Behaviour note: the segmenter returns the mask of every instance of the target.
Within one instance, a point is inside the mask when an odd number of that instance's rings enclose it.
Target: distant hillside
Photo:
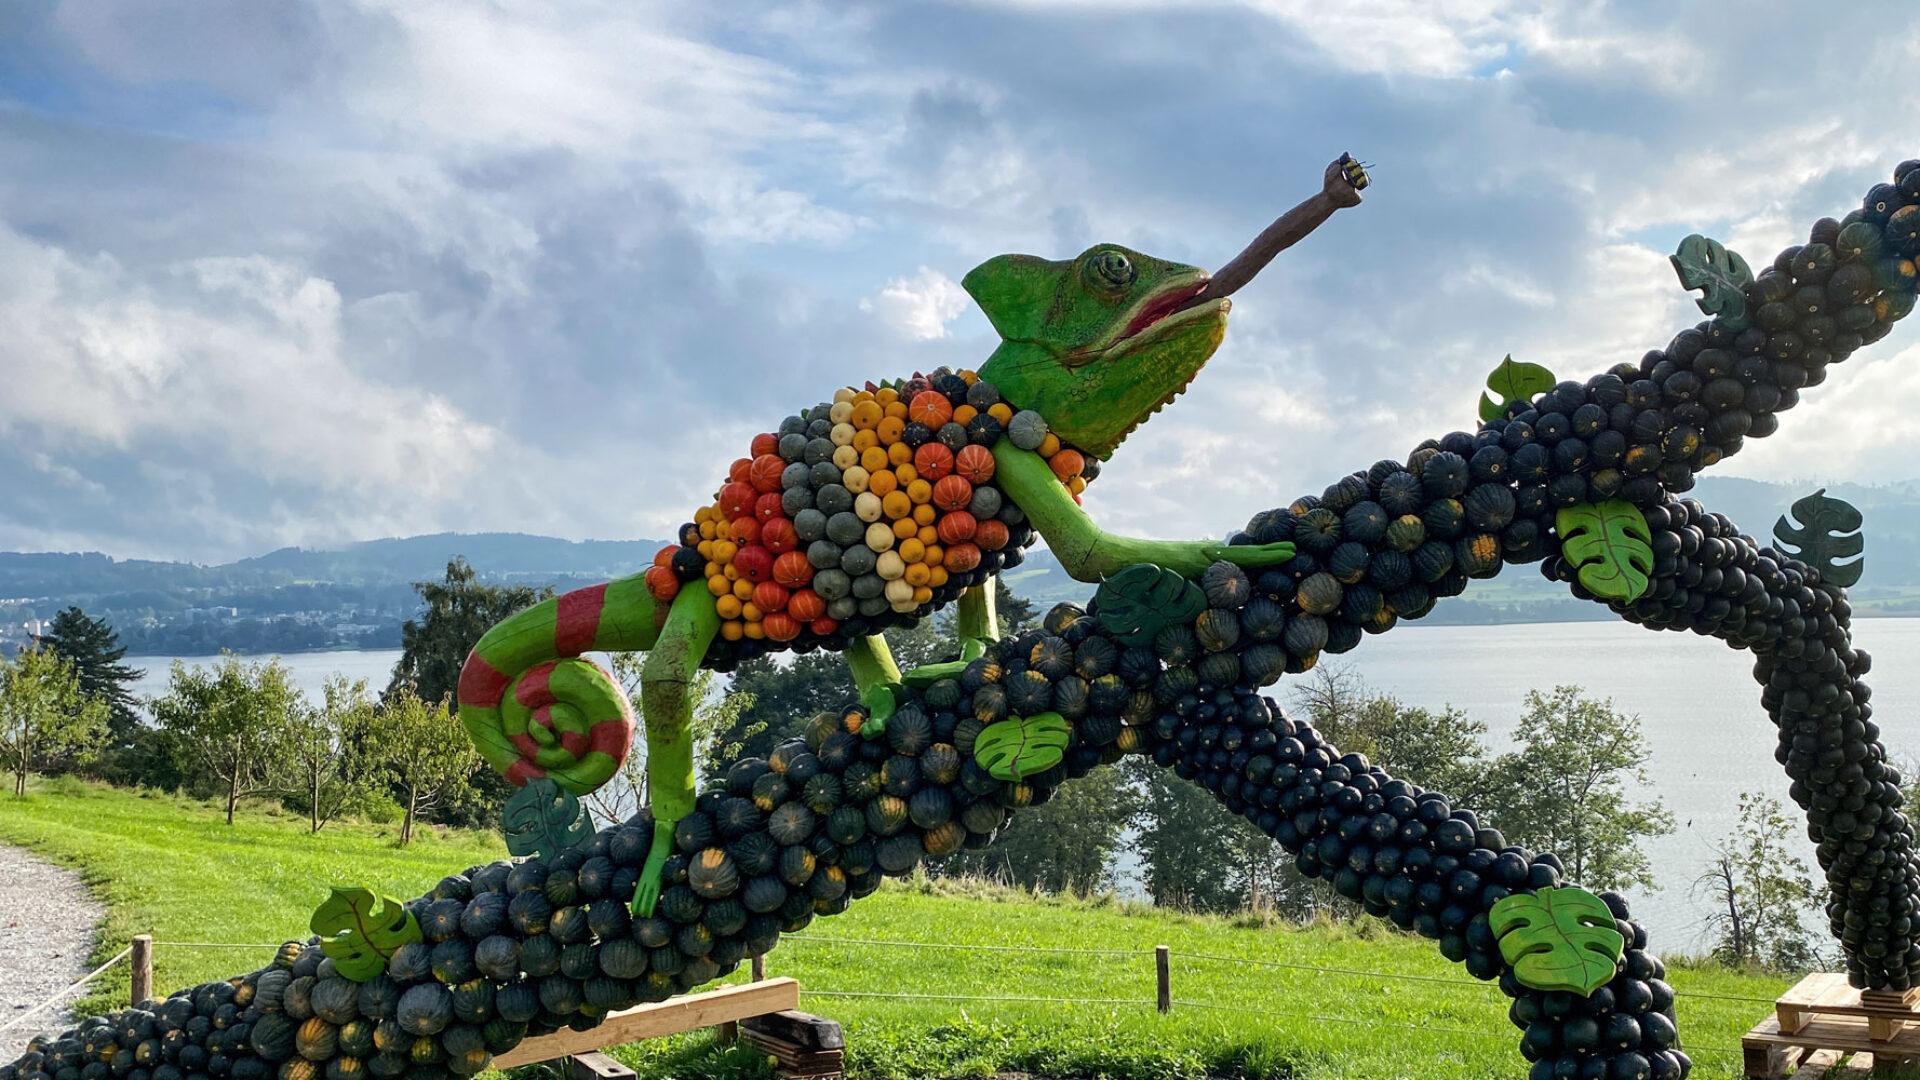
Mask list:
[[[514,533],[440,534],[359,542],[332,549],[287,548],[221,565],[115,559],[103,554],[0,553],[0,641],[21,641],[37,621],[71,604],[111,619],[135,653],[201,655],[228,649],[245,652],[398,647],[400,624],[418,609],[412,582],[441,578],[448,559],[464,555],[485,580],[554,587],[563,590],[643,571],[665,540],[576,541]],[[1886,486],[1835,485],[1827,491],[1860,507],[1866,519],[1867,569],[1852,597],[1862,615],[1920,614],[1920,481]],[[1561,621],[1611,618],[1604,608],[1572,599],[1565,589],[1527,568],[1516,568],[1496,579],[1474,583],[1463,597],[1438,607],[1427,621],[1441,624]],[[1692,494],[1760,538],[1770,537],[1774,522],[1808,487],[1709,477]],[[1043,548],[1007,575],[1009,587],[1046,607],[1061,601],[1086,602],[1092,588],[1070,578]]]

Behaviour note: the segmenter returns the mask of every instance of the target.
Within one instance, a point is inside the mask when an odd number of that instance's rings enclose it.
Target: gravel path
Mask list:
[[[0,1028],[8,1025],[91,969],[87,963],[95,935],[95,927],[106,911],[83,887],[79,875],[13,847],[0,845]],[[0,1031],[0,1064],[11,1062],[23,1052],[27,1041],[37,1034],[64,1030],[70,1019],[65,1010],[55,1007],[38,1013],[11,1029]]]

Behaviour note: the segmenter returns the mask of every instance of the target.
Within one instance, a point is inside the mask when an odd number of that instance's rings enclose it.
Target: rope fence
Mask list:
[[[135,949],[134,945],[129,945],[97,968],[81,977],[43,1001],[0,1026],[0,1035],[12,1030],[27,1020],[66,998],[76,990],[86,985],[122,961],[133,956]]]
[[[1499,991],[1495,983],[1480,980],[1327,966],[1175,950],[1167,946],[1144,948],[1094,948],[930,942],[813,935],[785,935],[781,942],[804,945],[836,945],[997,953],[1021,953],[1154,959],[1155,998],[1062,997],[1007,995],[973,995],[840,990],[803,988],[802,995],[822,998],[949,1002],[998,1002],[1137,1006],[1168,1013],[1177,1007],[1295,1022],[1337,1023],[1510,1041],[1518,1037],[1514,1031],[1398,1023],[1381,1019],[1281,1012],[1172,995],[1172,960],[1308,972],[1312,974]],[[110,960],[28,1012],[0,1026],[2,1034],[80,988],[121,961],[132,958],[134,987],[148,986],[149,994],[134,994],[135,1001],[150,995],[153,947],[201,949],[278,949],[281,943],[155,941],[143,934]],[[1687,992],[1679,1000],[1706,1000],[1774,1006],[1774,999],[1749,996]],[[1740,1055],[1740,1049],[1683,1043],[1688,1054]],[[763,957],[753,957],[753,979],[765,978]]]

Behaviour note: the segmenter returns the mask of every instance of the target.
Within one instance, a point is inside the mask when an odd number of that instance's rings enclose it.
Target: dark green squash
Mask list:
[[[909,705],[901,708],[887,721],[885,739],[897,755],[918,756],[933,739],[931,718],[925,711],[916,706]]]
[[[373,1039],[375,1028],[375,1022],[364,1018],[358,1018],[340,1026],[336,1034],[340,1053],[361,1058],[370,1057],[376,1050]]]
[[[544,884],[540,890],[531,889],[513,896],[509,906],[509,919],[514,929],[524,937],[544,934],[553,913],[554,906],[545,893]],[[390,963],[389,970],[399,982],[411,981],[393,968],[393,963],[398,961],[401,955],[416,946],[403,946]]]
[[[925,852],[920,837],[912,832],[885,838],[876,848],[877,863],[882,872],[891,876],[900,876],[911,872],[924,856]]]
[[[317,980],[311,975],[302,975],[293,979],[283,993],[282,1004],[283,1011],[295,1020],[303,1022],[315,1015],[311,1003],[311,995]],[[426,947],[416,944],[404,945],[390,960],[390,964],[410,949],[416,950],[416,954],[423,959],[428,959],[430,955]],[[431,972],[423,970],[421,977]]]
[[[326,1080],[366,1080],[368,1072],[364,1061],[359,1057],[342,1054],[328,1060],[325,1064],[323,1074]]]
[[[923,848],[930,857],[943,857],[958,852],[967,840],[967,830],[957,821],[947,821],[926,831],[922,839]],[[838,893],[831,897],[819,897],[816,892],[817,899],[824,901],[839,900],[844,893]],[[816,883],[821,879],[816,875]],[[833,871],[837,868],[826,868]]]
[[[685,885],[677,885],[665,890],[656,906],[656,911],[665,918],[676,923],[691,923],[699,920],[704,909],[704,904],[690,887]]]
[[[1195,667],[1194,671],[1202,684],[1217,687],[1231,687],[1239,681],[1240,673],[1239,655],[1233,652],[1216,652],[1206,656]]]
[[[1036,670],[1026,670],[1009,675],[1005,683],[1008,714],[1014,716],[1031,716],[1051,710],[1052,698],[1052,687],[1048,677]]]
[[[374,1045],[377,1052],[404,1054],[410,1049],[414,1036],[406,1032],[395,1019],[387,1018],[376,1023],[373,1034]]]
[[[843,802],[853,805],[864,804],[883,791],[878,769],[870,762],[858,761],[848,767],[841,777]]]
[[[1464,508],[1458,499],[1442,498],[1433,501],[1427,505],[1421,519],[1429,537],[1450,539],[1458,535],[1465,526],[1466,521]]]
[[[769,771],[758,778],[754,783],[752,789],[752,801],[759,810],[770,813],[789,798],[789,784],[781,772]]]
[[[299,1056],[310,1061],[322,1062],[338,1053],[337,1027],[317,1015],[302,1023],[295,1036],[295,1049]]]
[[[972,715],[983,723],[991,724],[1005,718],[1009,713],[1006,687],[996,682],[984,685],[972,693]]]
[[[396,1018],[404,1031],[416,1036],[431,1036],[444,1029],[453,1017],[451,993],[447,987],[436,982],[428,982],[411,987],[402,995],[396,1010]]]
[[[519,960],[521,971],[530,976],[541,977],[553,974],[559,970],[561,947],[560,943],[547,934],[540,934],[521,940],[519,947]]]
[[[1062,638],[1048,633],[1035,641],[1028,651],[1027,665],[1031,672],[1039,674],[1046,681],[1053,681],[1064,677],[1072,672],[1074,660],[1074,648]]]
[[[1497,532],[1513,521],[1516,505],[1512,490],[1504,484],[1488,482],[1478,485],[1467,494],[1463,507],[1467,522],[1476,530],[1483,532]]]
[[[555,974],[539,980],[537,988],[542,1008],[546,1011],[561,1016],[570,1015],[578,1011],[584,1000],[581,984],[563,975]]]
[[[527,1035],[527,1026],[525,1022],[497,1018],[481,1027],[485,1048],[493,1054],[505,1053],[513,1048]]]
[[[779,852],[779,844],[765,832],[755,832],[742,837],[728,846],[728,853],[741,874],[749,877],[770,872],[775,865]]]
[[[1109,638],[1094,635],[1074,646],[1074,673],[1090,682],[1112,672],[1118,659],[1119,649]]]
[[[794,761],[801,756],[811,754],[803,739],[790,739],[777,746],[768,756],[768,765],[776,772],[785,774]]]
[[[879,795],[867,804],[866,813],[868,828],[878,836],[889,836],[898,832],[907,822],[908,808],[905,800],[893,795]]]
[[[1421,518],[1412,514],[1407,514],[1398,518],[1389,525],[1385,537],[1387,545],[1394,550],[1403,553],[1413,552],[1426,540],[1426,527]]]
[[[909,797],[921,784],[917,758],[894,753],[883,763],[880,775],[883,789],[889,794],[901,798]]]
[[[1195,622],[1194,632],[1199,645],[1208,652],[1219,652],[1232,649],[1239,641],[1241,630],[1239,612],[1219,607],[1214,607],[1203,611]]]
[[[630,932],[632,921],[626,899],[610,896],[593,902],[587,909],[587,922],[593,936],[601,940],[625,936]]]
[[[819,759],[824,770],[829,773],[841,773],[854,761],[858,758],[860,740],[859,736],[843,731],[829,735],[817,752]]]
[[[482,976],[460,984],[451,989],[454,1014],[457,1019],[468,1024],[482,1024],[495,1016],[495,988],[492,981]]]
[[[1490,577],[1498,571],[1501,564],[1499,540],[1497,536],[1487,533],[1476,533],[1457,540],[1454,545],[1455,557],[1455,568],[1470,578]]]
[[[730,895],[739,887],[740,881],[738,870],[734,863],[724,850],[717,848],[708,848],[694,857],[689,869],[689,884],[695,893],[703,899],[711,900]]]
[[[782,851],[778,871],[780,878],[788,884],[796,886],[803,885],[811,877],[817,866],[817,858],[809,849],[799,846],[789,846]]]
[[[749,912],[766,913],[778,910],[787,898],[787,888],[779,878],[769,875],[752,878],[748,881],[741,895],[742,904]]]
[[[444,983],[453,984],[467,981],[477,974],[477,968],[474,962],[472,943],[463,938],[454,938],[435,945],[432,954],[432,970],[435,978]]]
[[[852,807],[843,807],[828,815],[826,823],[826,833],[834,842],[843,846],[857,841],[866,835],[867,825],[865,813],[860,809]]]
[[[1239,654],[1243,678],[1257,686],[1266,686],[1278,681],[1285,673],[1286,651],[1273,642],[1263,642],[1250,647]]]
[[[1327,572],[1342,584],[1352,584],[1360,580],[1365,574],[1371,553],[1365,545],[1354,542],[1345,542],[1335,549],[1327,559]]]
[[[1210,606],[1216,608],[1237,608],[1245,605],[1252,595],[1252,584],[1245,571],[1231,562],[1219,561],[1210,565],[1201,575],[1200,584]]]
[[[336,1026],[347,1022],[359,1015],[357,1005],[359,984],[343,978],[336,977],[317,981],[308,998],[314,1015]]]
[[[295,1054],[295,1037],[299,1024],[284,1013],[274,1012],[263,1016],[253,1024],[250,1033],[250,1044],[256,1053],[270,1061],[283,1061]]]
[[[1069,675],[1052,683],[1052,710],[1073,721],[1085,715],[1089,707],[1090,693],[1087,681],[1077,675]],[[936,781],[949,784],[953,780]],[[923,773],[926,768],[923,754]]]
[[[915,793],[909,803],[909,816],[913,823],[923,829],[931,829],[943,824],[951,819],[953,809],[951,796],[944,787],[928,786]]]
[[[711,950],[715,939],[711,931],[702,923],[693,923],[680,927],[676,932],[673,947],[686,956],[691,957],[704,955]]]
[[[322,1080],[321,1067],[306,1059],[297,1056],[281,1063],[276,1075],[281,1080]],[[84,1071],[79,1074],[82,1080],[93,1080]]]
[[[816,824],[816,815],[806,805],[796,802],[788,802],[781,805],[769,815],[766,828],[769,835],[780,845],[802,844],[809,838]]]
[[[817,814],[829,814],[839,807],[842,797],[842,786],[839,776],[830,772],[823,772],[808,781],[802,793],[802,801]]]
[[[1304,612],[1310,615],[1323,616],[1332,612],[1338,608],[1344,593],[1342,585],[1329,573],[1321,572],[1312,575],[1302,581],[1296,594],[1296,601]]]
[[[741,932],[747,924],[749,914],[738,898],[729,898],[709,904],[701,922],[719,940],[723,940]]]
[[[520,947],[517,939],[503,935],[495,935],[484,939],[475,947],[474,962],[479,972],[492,978],[504,980],[514,978],[519,972],[519,959]]]
[[[462,935],[473,940],[479,940],[491,935],[501,933],[509,927],[508,911],[511,898],[504,893],[484,892],[469,901],[461,917],[460,927]]]
[[[1453,545],[1443,540],[1429,540],[1414,552],[1412,561],[1415,572],[1421,581],[1429,583],[1435,582],[1452,570],[1454,565],[1455,553]]]
[[[952,710],[958,705],[962,695],[960,683],[953,679],[941,679],[928,686],[924,694],[924,699],[927,705],[936,710]]]
[[[920,756],[919,771],[924,780],[931,784],[944,786],[958,781],[962,758],[956,747],[945,743],[936,743]]]

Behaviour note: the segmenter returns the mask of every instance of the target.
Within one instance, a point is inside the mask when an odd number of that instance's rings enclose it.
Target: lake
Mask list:
[[[1688,895],[1710,856],[1710,844],[1731,830],[1739,792],[1764,791],[1789,806],[1786,776],[1773,759],[1774,733],[1751,675],[1752,655],[1691,634],[1657,633],[1619,622],[1473,626],[1408,626],[1393,634],[1367,638],[1355,652],[1333,659],[1356,670],[1370,685],[1410,704],[1459,707],[1488,725],[1496,749],[1504,748],[1520,717],[1526,690],[1574,683],[1640,717],[1652,753],[1643,798],[1658,797],[1675,816],[1676,832],[1648,843],[1647,850],[1663,888],[1632,897],[1636,915],[1647,922],[1660,949],[1696,948],[1701,941],[1706,903]],[[1920,757],[1920,619],[1862,619],[1854,625],[1857,644],[1872,653],[1875,717],[1895,763]],[[300,688],[317,700],[324,679],[335,672],[366,679],[376,691],[385,685],[398,651],[300,653],[283,658]],[[163,690],[169,657],[136,657],[128,661],[149,673],[138,693]],[[1817,878],[1811,844],[1798,832],[1792,840]]]

